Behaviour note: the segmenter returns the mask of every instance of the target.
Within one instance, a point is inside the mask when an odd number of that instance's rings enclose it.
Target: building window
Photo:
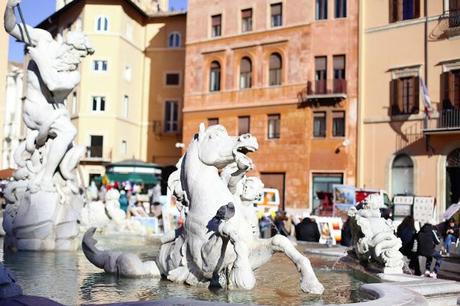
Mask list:
[[[419,111],[419,77],[412,76],[408,77],[402,77],[391,81],[390,85],[391,111],[391,115],[402,115],[417,114]]]
[[[208,128],[209,126],[218,125],[219,123],[219,118],[208,118]]]
[[[103,16],[99,16],[96,21],[96,30],[99,32],[107,32],[109,27],[109,22],[108,17]]]
[[[174,33],[170,33],[168,39],[168,48],[179,48],[181,45],[181,38],[180,33],[176,32],[172,32]]]
[[[347,0],[335,0],[335,18],[345,18],[347,15]]]
[[[345,137],[345,112],[343,111],[333,111],[332,116],[333,119],[332,134],[333,137]]]
[[[108,65],[106,60],[94,60],[93,63],[93,71],[102,72],[103,72],[107,71],[108,67]]]
[[[456,108],[456,109],[460,108],[460,69],[458,70],[452,70],[441,74],[441,100],[443,109],[451,109]],[[458,119],[452,121],[458,123]]]
[[[212,92],[216,91],[220,91],[221,66],[220,66],[219,62],[215,61],[214,60],[211,64],[210,73],[210,91]]]
[[[211,36],[212,37],[219,37],[223,34],[221,33],[222,25],[222,15],[218,14],[220,15],[215,15],[211,17],[212,21]]]
[[[126,140],[122,140],[121,145],[121,154],[126,155],[127,153],[127,142]]]
[[[278,27],[282,26],[282,3],[278,3],[274,4],[271,4],[271,27]]]
[[[316,20],[323,20],[327,19],[328,4],[328,0],[316,0]]]
[[[166,73],[166,79],[165,81],[167,86],[178,86],[180,82],[180,77],[179,73]]]
[[[124,69],[123,76],[124,74],[124,79],[127,81],[131,81],[132,75],[132,69],[130,65],[126,65]]]
[[[327,92],[327,57],[325,56],[318,56],[320,57],[315,57],[315,93],[318,94],[326,94]]]
[[[312,214],[319,214],[319,209],[332,211],[332,207],[333,185],[338,184],[343,184],[343,174],[339,173],[313,173],[312,182]]]
[[[169,132],[177,132],[178,130],[178,102],[176,101],[166,101],[165,106],[164,131],[168,133]]]
[[[272,115],[268,115],[268,129],[267,138],[270,139],[276,139],[280,138],[280,114],[270,114]]]
[[[313,115],[313,136],[315,137],[322,138],[326,137],[326,113],[324,112],[314,112]]]
[[[281,55],[277,53],[273,53],[270,57],[269,64],[269,84],[270,86],[274,86],[281,85],[282,71],[282,60]]]
[[[76,114],[78,110],[78,107],[77,102],[78,104],[77,97],[77,93],[75,92],[73,92],[72,99],[72,114]]]
[[[250,116],[240,116],[242,117],[238,117],[238,135],[246,134],[250,133]]]
[[[129,97],[128,95],[124,95],[123,100],[122,110],[122,114],[124,118],[128,118],[129,110]]]
[[[244,57],[241,59],[240,68],[240,88],[242,89],[251,88],[252,86],[252,63],[249,57]]]
[[[106,98],[103,96],[93,96],[92,99],[92,111],[96,112],[100,112],[105,111]]]
[[[389,4],[390,8],[389,7],[390,17],[389,15],[390,22],[395,22],[405,20],[415,19],[420,17],[420,0],[389,0]]]
[[[404,154],[402,154],[395,157],[393,161],[392,168],[392,191],[393,195],[413,195],[413,163],[410,157]]]
[[[102,158],[103,156],[103,136],[97,136],[91,135],[90,138],[90,144],[89,153],[91,158]]]
[[[345,63],[346,65],[345,55],[338,55],[333,57],[333,69],[334,75],[333,88],[333,92],[336,93],[345,93],[346,91],[346,76]]]
[[[252,14],[253,16],[253,10],[251,9],[246,9],[241,11],[241,19],[242,17],[241,24],[242,28],[241,30],[243,33],[252,31],[253,23],[253,19]]]

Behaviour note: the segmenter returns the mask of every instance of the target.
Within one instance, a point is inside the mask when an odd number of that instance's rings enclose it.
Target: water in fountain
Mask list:
[[[271,305],[314,305],[358,302],[367,299],[359,294],[358,289],[361,284],[369,281],[363,275],[344,269],[331,271],[330,267],[336,265],[333,257],[309,256],[319,278],[327,290],[322,296],[310,295],[304,293],[300,290],[298,274],[295,267],[285,255],[275,254],[269,263],[256,271],[257,285],[254,290],[211,291],[207,288],[180,285],[164,280],[147,278],[141,279],[128,279],[106,274],[88,262],[80,250],[75,252],[63,252],[59,253],[49,252],[36,253],[32,252],[23,252],[12,254],[2,254],[5,266],[11,269],[15,275],[25,294],[44,296],[48,297],[66,305],[78,305],[84,303],[102,303],[165,299],[169,297],[178,297],[223,302]],[[115,237],[96,237],[100,242],[100,246],[106,249],[136,252],[143,260],[152,259],[158,254],[160,242],[131,236],[117,236]]]

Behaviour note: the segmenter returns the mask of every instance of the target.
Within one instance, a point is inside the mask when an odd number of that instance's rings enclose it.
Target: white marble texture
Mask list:
[[[30,59],[27,68],[23,106],[23,117],[27,130],[26,140],[21,143],[14,153],[14,159],[18,167],[14,175],[14,180],[6,187],[5,194],[8,204],[4,212],[3,226],[6,233],[5,248],[16,250],[75,250],[79,244],[76,239],[78,232],[77,220],[83,204],[75,169],[86,151],[85,147],[74,144],[76,132],[64,103],[66,98],[80,81],[79,65],[82,58],[94,52],[84,34],[80,32],[70,31],[65,38],[58,36],[55,40],[50,33],[42,29],[37,29],[17,22],[14,13],[14,8],[21,0],[8,0],[4,16],[5,30],[16,39],[26,43]]]
[[[316,277],[309,260],[296,249],[286,236],[277,235],[269,239],[259,239],[258,234],[256,214],[251,206],[264,187],[259,179],[247,177],[246,173],[253,169],[253,162],[246,154],[258,150],[257,138],[247,134],[236,137],[229,136],[225,128],[219,124],[206,129],[202,123],[198,132],[192,140],[185,154],[177,164],[178,170],[171,175],[168,182],[170,190],[176,199],[178,209],[186,211],[185,226],[164,235],[159,256],[156,261],[160,273],[171,281],[193,285],[205,284],[227,288],[252,289],[256,283],[254,270],[269,261],[274,252],[284,252],[297,267],[300,273],[300,287],[305,292],[320,294],[325,290]],[[92,231],[88,231],[82,244],[87,258],[97,266],[104,268],[105,272],[123,271],[121,255],[115,252],[113,256],[96,249]],[[139,275],[142,263],[129,257],[123,267],[132,266],[134,271],[127,272],[126,276]],[[108,261],[113,262],[113,257],[119,269],[115,269]],[[146,268],[144,276],[153,274]],[[105,258],[107,262],[101,262],[101,258]]]

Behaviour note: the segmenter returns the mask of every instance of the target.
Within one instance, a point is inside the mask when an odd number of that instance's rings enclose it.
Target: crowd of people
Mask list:
[[[114,189],[118,190],[120,195],[118,200],[120,205],[120,208],[125,212],[127,217],[156,217],[161,220],[162,211],[160,200],[161,192],[161,188],[159,184],[147,189],[145,185],[126,182],[121,183],[115,182],[111,184],[103,182],[99,188],[93,181],[88,189],[88,198],[91,200],[104,202],[105,200],[107,191]],[[146,207],[143,203],[147,203],[150,204]]]
[[[452,244],[458,245],[459,241],[459,228],[454,219],[450,219],[435,226],[429,222],[424,224],[417,233],[413,217],[407,215],[397,229],[397,235],[402,241],[401,253],[409,259],[409,268],[414,271],[414,275],[422,275],[421,269],[419,263],[419,256],[426,257],[426,262],[424,275],[428,277],[437,278],[441,265],[443,256],[449,257],[450,255]],[[433,258],[436,261],[432,269]]]

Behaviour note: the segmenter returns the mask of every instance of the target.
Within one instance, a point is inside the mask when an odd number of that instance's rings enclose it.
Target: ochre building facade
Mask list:
[[[256,136],[260,146],[259,151],[251,155],[255,164],[254,175],[260,175],[266,186],[280,189],[282,208],[315,211],[319,205],[317,191],[332,191],[332,184],[356,185],[357,120],[358,50],[358,1],[316,1],[312,0],[284,1],[247,0],[223,1],[190,0],[188,4],[185,89],[183,116],[183,140],[186,147],[202,121],[209,125],[218,123],[226,127],[231,136],[248,132]]]

